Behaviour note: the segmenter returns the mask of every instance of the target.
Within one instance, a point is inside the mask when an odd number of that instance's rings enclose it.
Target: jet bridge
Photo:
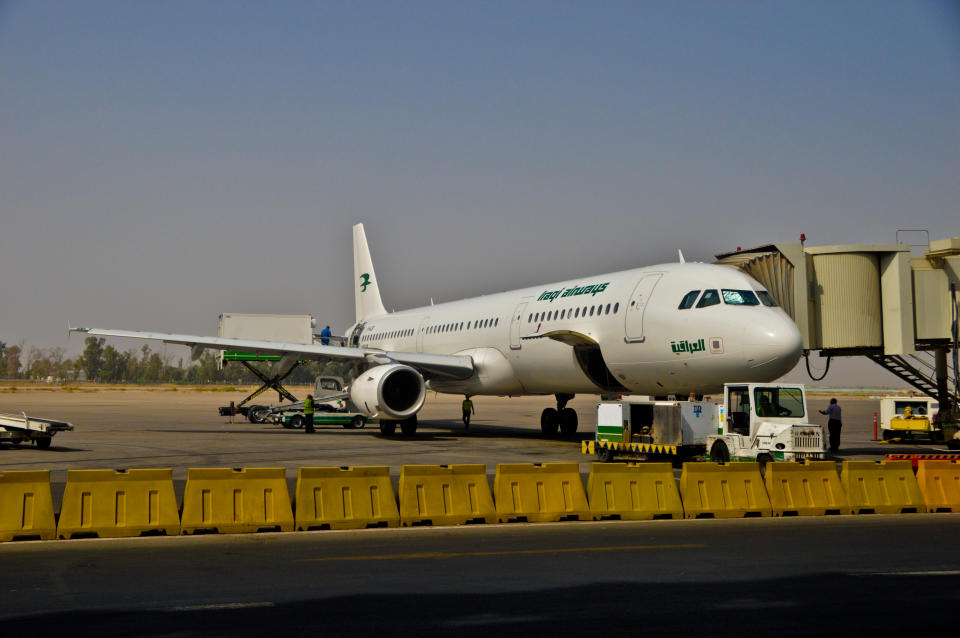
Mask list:
[[[771,244],[716,255],[718,263],[738,268],[761,282],[794,320],[802,334],[805,357],[815,350],[829,362],[833,356],[866,356],[917,389],[940,401],[939,422],[959,422],[960,379],[958,375],[958,316],[960,312],[960,237],[941,239],[917,245],[905,243],[902,238],[913,231],[898,231],[895,244],[807,246],[805,242]]]

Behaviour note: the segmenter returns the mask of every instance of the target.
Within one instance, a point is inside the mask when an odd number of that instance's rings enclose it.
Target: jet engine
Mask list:
[[[394,363],[375,366],[363,372],[351,384],[349,392],[351,401],[361,411],[368,415],[378,414],[382,417],[395,420],[404,420],[416,414],[424,404],[426,391],[424,379],[416,369],[406,365]]]

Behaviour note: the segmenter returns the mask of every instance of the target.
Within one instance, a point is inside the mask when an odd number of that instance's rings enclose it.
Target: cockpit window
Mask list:
[[[723,289],[722,291],[724,303],[731,305],[745,305],[752,306],[761,305],[753,291],[749,290],[737,290]]]
[[[699,290],[694,290],[687,293],[683,298],[677,309],[687,309],[691,308],[694,304],[701,291]]]
[[[720,297],[716,289],[711,289],[705,291],[697,304],[697,309],[719,304],[720,302]]]
[[[777,303],[768,291],[761,290],[757,290],[756,293],[760,300],[764,306],[772,307],[776,307]]]

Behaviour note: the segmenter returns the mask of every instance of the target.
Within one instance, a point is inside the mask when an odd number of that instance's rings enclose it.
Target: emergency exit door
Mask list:
[[[627,305],[625,315],[625,342],[641,342],[645,341],[644,330],[644,316],[648,302],[657,284],[662,277],[662,273],[656,273],[643,276],[636,286]]]
[[[521,349],[521,334],[522,317],[527,306],[527,302],[523,302],[517,306],[512,317],[510,329],[510,348],[516,350]]]

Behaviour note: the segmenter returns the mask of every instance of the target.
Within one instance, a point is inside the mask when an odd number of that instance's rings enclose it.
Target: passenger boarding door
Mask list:
[[[521,336],[522,316],[524,313],[527,306],[527,302],[523,302],[518,305],[513,314],[510,329],[510,349],[517,350],[521,349]]]
[[[429,317],[424,317],[421,322],[417,330],[417,337],[416,341],[417,347],[417,352],[424,352],[424,336],[426,328],[429,323]]]
[[[643,276],[636,286],[626,308],[625,317],[625,342],[641,342],[645,341],[643,320],[645,311],[649,300],[662,276],[662,272]]]

